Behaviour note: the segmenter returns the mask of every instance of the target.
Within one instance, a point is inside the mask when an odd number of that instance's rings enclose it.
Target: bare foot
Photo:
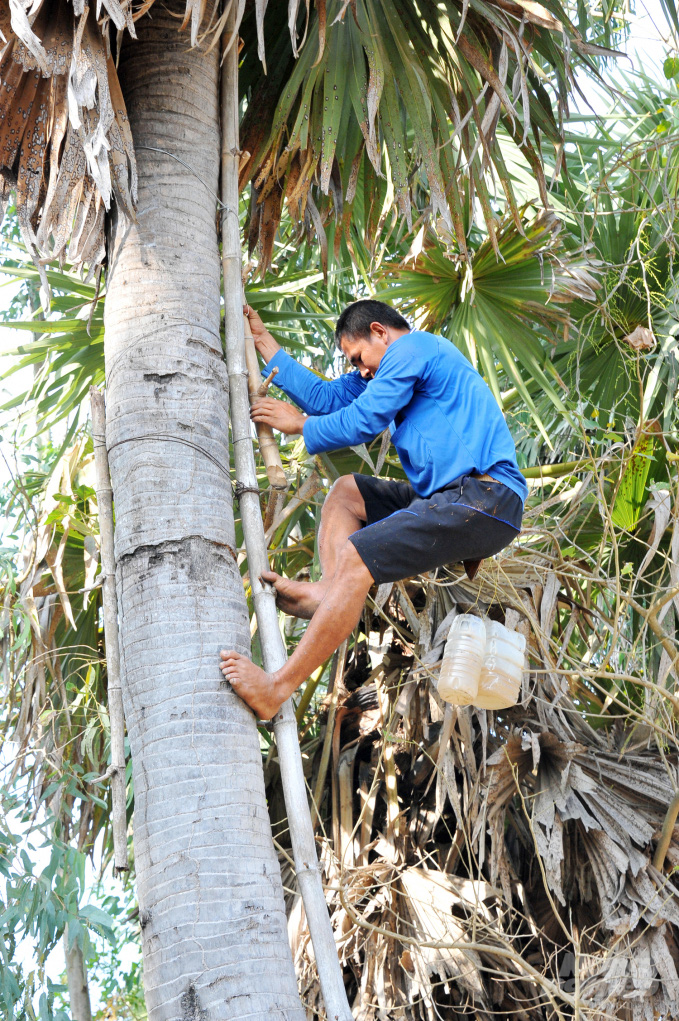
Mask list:
[[[287,614],[305,619],[311,619],[325,593],[327,586],[324,582],[301,582],[285,578],[272,571],[264,571],[261,576],[262,580],[275,588],[277,605]]]
[[[232,650],[222,650],[220,654],[220,668],[224,676],[229,682],[234,691],[249,705],[260,719],[268,720],[275,716],[285,698],[281,698],[277,693],[276,675],[268,674],[249,659]]]

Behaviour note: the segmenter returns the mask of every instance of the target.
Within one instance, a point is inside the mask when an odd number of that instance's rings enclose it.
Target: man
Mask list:
[[[359,300],[343,310],[336,326],[336,341],[355,370],[328,383],[294,361],[276,342],[253,309],[247,311],[256,347],[266,362],[265,373],[277,366],[276,382],[303,410],[266,396],[253,403],[252,418],[288,434],[302,434],[310,454],[370,441],[387,427],[410,484],[357,474],[340,478],[331,489],[323,506],[318,544],[323,578],[315,583],[292,581],[270,571],[261,576],[276,588],[278,604],[285,612],[310,619],[308,629],[284,668],[269,675],[235,651],[223,651],[221,669],[233,688],[262,719],[269,719],[302,682],[329,657],[356,626],[372,584],[398,580],[454,562],[473,564],[502,550],[519,532],[527,487],[517,465],[514,445],[504,418],[489,388],[466,358],[449,341],[421,330],[412,331],[404,318],[390,306],[375,300]]]

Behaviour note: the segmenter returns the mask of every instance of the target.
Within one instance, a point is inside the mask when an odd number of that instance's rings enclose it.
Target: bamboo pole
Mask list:
[[[72,1021],[92,1021],[92,1015],[88,981],[87,970],[82,950],[75,939],[71,945],[69,941],[69,930],[67,925],[62,939],[65,959],[70,1010]]]
[[[105,406],[103,394],[92,385],[90,392],[95,469],[95,481],[100,530],[104,632],[107,664],[109,718],[110,722],[111,764],[106,774],[111,778],[113,843],[114,849],[114,872],[128,870],[126,796],[126,771],[124,741],[125,726],[122,694],[119,643],[118,638],[112,491],[105,435]]]
[[[282,465],[279,449],[271,426],[258,422],[256,428],[261,452],[270,485],[276,490],[285,490],[289,487]],[[259,366],[258,358],[248,318],[244,314],[243,319],[245,354],[248,374],[248,385],[250,402],[262,395],[263,386]]]
[[[236,4],[231,4],[224,38],[221,89],[221,213],[227,369],[229,377],[232,433],[236,476],[239,482],[239,500],[252,589],[265,669],[270,672],[280,669],[286,659],[286,650],[280,631],[274,591],[260,581],[261,573],[269,567],[259,496],[252,440],[242,307],[241,244],[238,211],[238,166],[239,160],[238,117],[238,41],[228,48],[235,26]],[[275,717],[274,726],[297,878],[309,926],[327,1016],[335,1021],[352,1021],[325,899],[308,804],[295,718],[291,701],[287,700]]]

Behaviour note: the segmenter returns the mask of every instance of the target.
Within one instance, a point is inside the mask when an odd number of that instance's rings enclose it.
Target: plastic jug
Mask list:
[[[473,615],[461,614],[454,619],[445,646],[438,682],[438,691],[442,699],[454,705],[465,706],[476,702],[486,643],[486,630],[483,620]]]
[[[524,636],[514,631],[510,631],[501,624],[494,621],[486,621],[486,646],[477,695],[473,704],[478,707],[493,710],[506,708],[517,703],[519,695],[524,666],[526,641]]]

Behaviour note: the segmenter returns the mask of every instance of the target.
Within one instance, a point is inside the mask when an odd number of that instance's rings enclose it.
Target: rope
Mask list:
[[[239,500],[243,493],[253,493],[259,496],[261,495],[259,487],[255,487],[249,486],[237,480],[233,485],[235,495]]]

